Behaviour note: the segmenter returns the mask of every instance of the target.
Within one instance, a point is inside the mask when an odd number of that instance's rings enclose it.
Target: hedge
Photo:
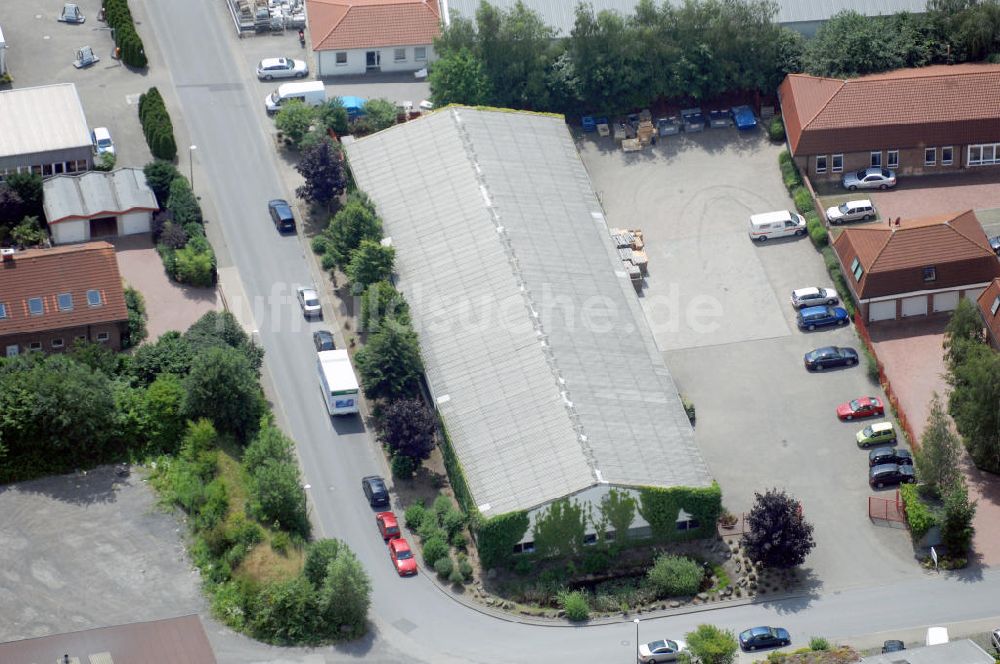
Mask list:
[[[801,186],[794,189],[791,193],[795,206],[799,213],[804,214],[815,210],[811,195],[806,188]]]
[[[513,548],[521,539],[527,531],[529,526],[529,519],[526,511],[516,511],[495,516],[481,521],[478,525],[476,531],[476,538],[480,560],[483,568],[488,569],[502,566],[508,562],[513,554]]]
[[[440,446],[447,474],[457,501],[469,517],[471,522],[475,524],[479,513],[469,488],[459,461],[456,455],[443,419],[438,415],[439,424],[442,434],[442,438]]]
[[[146,141],[154,157],[167,161],[172,161],[176,158],[177,150],[172,124],[163,99],[156,87],[152,87],[145,93],[140,96],[138,108],[140,121]]]
[[[907,521],[913,538],[918,541],[923,538],[932,527],[936,524],[936,520],[927,506],[921,499],[915,484],[905,484],[900,487],[900,494],[904,504]]]
[[[829,244],[829,237],[825,226],[816,211],[811,211],[804,214],[807,225],[808,234],[815,247],[820,250]],[[799,191],[805,191],[803,188]],[[828,263],[828,270],[830,266]]]
[[[126,0],[103,0],[102,5],[104,9],[106,22],[113,30],[116,46],[121,49],[121,60],[128,65],[139,68],[147,68],[148,62],[142,41],[135,29],[134,22]]]
[[[782,119],[779,117],[774,117],[768,125],[768,132],[770,140],[777,142],[784,141],[786,135]]]
[[[712,486],[704,488],[674,487],[669,488],[643,487],[640,491],[639,513],[651,526],[653,536],[662,539],[675,541],[702,538],[712,536],[716,533],[716,523],[722,511],[721,490],[718,484],[713,482]],[[697,521],[697,527],[686,530],[677,530],[677,516],[682,509]]]

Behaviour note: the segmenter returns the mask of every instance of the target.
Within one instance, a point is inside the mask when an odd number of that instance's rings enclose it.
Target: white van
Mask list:
[[[279,86],[271,93],[265,97],[265,106],[269,114],[276,113],[284,103],[294,100],[300,101],[310,106],[317,106],[325,103],[327,99],[324,85],[322,81],[288,82]]]
[[[751,215],[749,222],[749,234],[751,239],[760,242],[773,238],[789,236],[803,236],[807,232],[805,219],[800,215],[787,210]]]

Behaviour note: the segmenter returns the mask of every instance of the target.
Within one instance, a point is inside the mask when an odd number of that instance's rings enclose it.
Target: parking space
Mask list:
[[[607,140],[585,135],[580,141],[581,153],[613,227],[643,227],[650,274],[642,299],[656,339],[679,388],[695,403],[698,415],[696,437],[731,511],[748,510],[755,492],[776,486],[787,489],[801,501],[807,518],[814,524],[817,547],[806,562],[812,588],[830,590],[861,584],[884,583],[921,574],[905,531],[873,526],[868,517],[867,454],[857,449],[854,436],[865,422],[841,423],[835,416],[836,405],[862,395],[882,396],[860,366],[811,374],[804,370],[802,354],[816,347],[830,345],[861,346],[851,326],[805,333],[797,329],[789,291],[803,286],[831,286],[821,258],[806,238],[752,243],[746,231],[749,214],[792,207],[778,172],[777,156],[781,149],[759,136],[747,137],[728,129],[671,138],[642,153],[624,154]]]

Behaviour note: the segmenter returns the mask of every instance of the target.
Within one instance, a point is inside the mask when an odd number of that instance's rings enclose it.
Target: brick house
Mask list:
[[[990,285],[980,294],[977,303],[987,329],[989,341],[996,350],[1000,351],[1000,277],[992,281]]]
[[[803,74],[789,74],[778,89],[789,149],[800,170],[814,181],[839,180],[843,173],[874,166],[895,170],[901,176],[968,172],[1000,164],[1000,95],[995,93],[1000,86],[1000,64],[969,63],[900,70],[848,80],[815,77]]]
[[[34,249],[17,252],[4,249],[0,264],[0,348],[7,357],[30,351],[61,352],[78,340],[102,343],[120,351],[122,334],[127,330],[128,315],[122,282],[113,246],[106,242],[92,242],[48,249]]]
[[[898,319],[953,311],[962,297],[976,299],[1000,273],[1000,262],[990,248],[985,234],[974,212],[966,212],[902,221],[899,226],[871,225],[846,229],[834,241],[833,248],[840,262],[845,279],[860,313],[867,322]]]

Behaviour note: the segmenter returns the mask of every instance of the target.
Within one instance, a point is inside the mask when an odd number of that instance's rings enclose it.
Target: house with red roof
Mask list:
[[[996,350],[1000,351],[1000,277],[998,277],[980,294],[977,303],[985,324],[989,341]]]
[[[990,247],[981,225],[974,212],[970,211],[902,221],[897,225],[871,224],[844,230],[832,244],[858,310],[865,321],[872,322],[952,312],[962,297],[976,300],[1000,273],[1000,263]]]
[[[1000,64],[970,63],[899,70],[847,80],[833,79],[790,73],[778,89],[789,149],[799,169],[814,181],[839,180],[844,173],[874,166],[891,169],[903,176],[974,171],[1000,165]]]
[[[307,0],[306,5],[312,50],[316,53],[318,73],[320,77],[378,72],[416,71],[427,67],[434,58],[433,41],[441,32],[441,19],[437,0]]]

